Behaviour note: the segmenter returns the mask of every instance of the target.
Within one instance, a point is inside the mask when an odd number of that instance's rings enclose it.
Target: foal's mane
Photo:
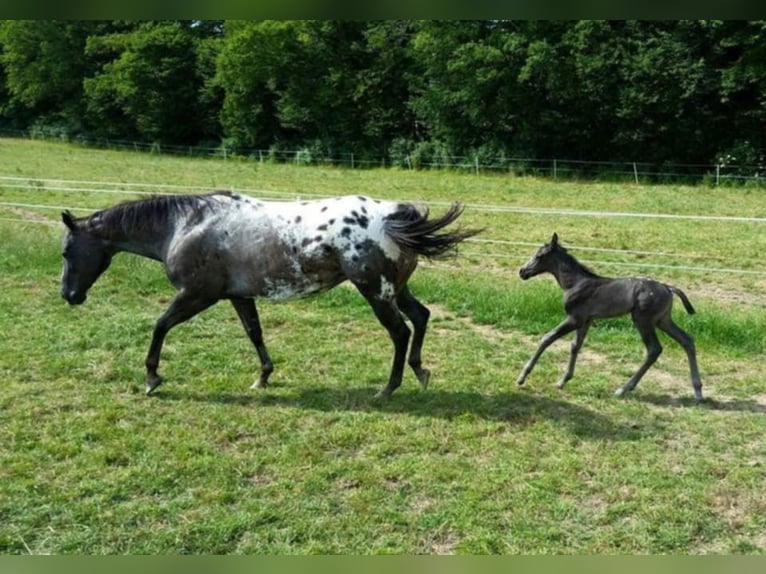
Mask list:
[[[555,249],[563,263],[568,266],[576,269],[585,275],[592,278],[602,278],[597,273],[587,266],[578,261],[575,257],[568,253],[566,249],[560,245],[557,245]]]
[[[124,202],[97,212],[85,219],[84,223],[87,229],[107,238],[115,235],[132,234],[161,231],[167,228],[167,224],[177,215],[182,214],[196,219],[201,217],[216,204],[212,199],[217,195],[227,194],[229,192],[215,192],[210,194],[198,195],[193,194],[179,195],[153,195],[148,198]]]

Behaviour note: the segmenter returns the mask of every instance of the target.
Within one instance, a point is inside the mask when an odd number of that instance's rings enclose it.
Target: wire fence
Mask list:
[[[22,191],[29,200],[15,201],[0,201],[0,210],[5,212],[0,218],[2,224],[60,225],[58,217],[34,216],[37,211],[55,211],[90,212],[107,205],[72,205],[64,198],[71,193],[138,195],[157,195],[183,192],[188,193],[210,191],[207,187],[139,182],[112,182],[20,177],[0,173],[0,190]],[[598,260],[583,259],[584,263],[607,267],[630,268],[646,271],[657,269],[706,274],[724,274],[757,277],[766,277],[766,270],[731,268],[720,265],[721,261],[704,254],[695,255],[665,251],[636,250],[570,245],[570,250],[598,255]],[[465,208],[475,211],[493,213],[517,213],[526,214],[543,213],[554,216],[618,217],[671,218],[704,222],[711,220],[733,223],[766,223],[766,217],[661,214],[622,212],[606,212],[482,204],[467,204]],[[503,265],[517,265],[527,260],[532,248],[538,247],[539,243],[488,238],[470,238],[461,253],[474,261],[466,265],[476,267],[477,260],[482,271],[492,271],[485,265],[494,262]],[[295,200],[308,198],[317,199],[328,197],[324,195],[260,189],[231,189],[231,191],[256,195],[262,199]],[[32,202],[36,193],[55,192],[63,199],[55,203]],[[429,202],[433,206],[449,206],[447,202]],[[619,257],[618,262],[601,255]],[[654,262],[640,261],[645,257],[651,257]],[[701,259],[691,263],[689,259]]]
[[[706,164],[690,164],[666,162],[622,161],[606,161],[552,158],[552,159],[505,157],[486,160],[478,155],[457,156],[440,154],[436,157],[426,157],[416,153],[399,155],[395,158],[383,156],[379,159],[371,159],[368,155],[350,152],[329,153],[322,150],[308,147],[292,150],[274,148],[266,149],[239,149],[235,151],[223,144],[215,146],[205,145],[185,146],[114,139],[55,136],[15,130],[0,130],[0,137],[64,141],[94,148],[170,155],[285,164],[344,167],[353,169],[388,168],[394,167],[411,170],[448,170],[479,174],[499,174],[546,177],[556,180],[579,179],[613,181],[629,181],[637,184],[690,183],[714,186],[747,184],[762,187],[766,184],[766,164],[754,165],[725,162]]]

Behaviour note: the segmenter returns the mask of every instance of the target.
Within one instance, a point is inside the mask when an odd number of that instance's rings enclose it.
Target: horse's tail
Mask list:
[[[442,229],[455,221],[463,211],[463,205],[455,201],[446,213],[437,219],[429,219],[429,212],[426,208],[422,213],[413,204],[400,204],[396,211],[386,217],[384,221],[384,227],[388,236],[401,247],[408,249],[429,258],[438,258],[456,250],[458,244],[466,239],[475,235],[482,230],[471,230],[459,229],[449,232],[437,233]]]
[[[685,294],[682,290],[676,287],[669,285],[665,285],[681,299],[682,303],[688,314],[695,314],[695,310],[691,303]]]

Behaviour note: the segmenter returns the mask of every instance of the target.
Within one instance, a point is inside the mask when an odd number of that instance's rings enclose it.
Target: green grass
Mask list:
[[[643,359],[643,348],[628,319],[599,323],[588,336],[575,377],[562,392],[552,387],[565,367],[569,344],[553,345],[522,389],[513,382],[541,336],[562,318],[560,293],[550,277],[521,282],[515,272],[534,247],[509,248],[500,258],[486,258],[502,246],[468,243],[457,260],[421,266],[411,288],[434,311],[423,355],[433,374],[430,390],[422,392],[410,372],[390,401],[372,399],[388,377],[392,345],[356,291],[342,287],[318,297],[284,304],[259,303],[265,335],[276,369],[268,391],[250,391],[258,360],[231,306],[223,302],[169,333],[160,368],[167,382],[151,399],[143,396],[144,359],[154,323],[173,293],[159,264],[127,255],[119,255],[82,307],[70,308],[59,297],[60,227],[0,220],[0,442],[0,552],[9,553],[766,553],[764,348],[763,282],[760,277],[653,269],[654,274],[685,289],[699,312],[687,317],[678,304],[674,316],[697,340],[707,403],[694,406],[684,353],[673,342],[631,397],[620,401],[611,395]],[[764,214],[762,198],[748,190],[592,185],[447,173],[303,168],[98,151],[45,143],[0,140],[5,175],[102,181],[133,181],[323,193],[364,193],[377,196],[483,204],[676,213]],[[712,224],[491,213],[467,209],[465,224],[487,227],[486,238],[542,243],[554,229],[573,245],[673,252],[679,265],[699,254],[698,265],[758,270],[763,234],[758,224]],[[81,192],[24,192],[0,185],[0,202],[100,207],[119,198]],[[0,217],[57,219],[57,209],[0,207]],[[625,254],[587,253],[594,261],[656,262]]]

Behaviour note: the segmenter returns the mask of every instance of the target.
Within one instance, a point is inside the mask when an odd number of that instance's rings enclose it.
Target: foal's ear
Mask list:
[[[558,244],[558,237],[557,233],[554,232],[552,237],[551,240],[551,245],[553,246],[557,246]]]
[[[65,225],[72,231],[76,231],[76,224],[74,218],[69,210],[67,210],[62,212],[62,220]]]

